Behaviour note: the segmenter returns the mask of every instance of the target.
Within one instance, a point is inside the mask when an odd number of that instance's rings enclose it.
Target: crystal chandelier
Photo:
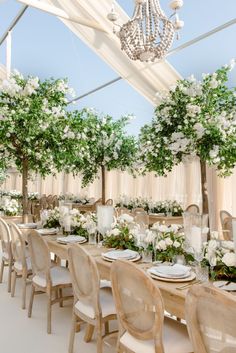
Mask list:
[[[133,17],[128,22],[121,26],[116,23],[118,16],[114,9],[114,4],[111,11],[108,15],[108,19],[114,23],[114,33],[116,33],[120,39],[121,44],[121,48],[128,56],[132,60],[139,60],[143,62],[153,61],[163,59],[172,45],[175,34],[179,30],[184,26],[184,22],[179,19],[177,12],[183,5],[183,0],[172,0],[169,5],[174,12],[168,19],[160,7],[159,0],[135,0],[135,7]],[[120,29],[117,31],[117,26]]]

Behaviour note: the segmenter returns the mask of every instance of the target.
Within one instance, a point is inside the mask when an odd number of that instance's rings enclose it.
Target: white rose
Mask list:
[[[157,247],[158,249],[162,250],[166,250],[167,246],[166,248],[166,244],[165,240],[162,240],[158,242]]]
[[[176,239],[173,244],[174,247],[177,248],[181,246],[180,241],[179,243]]]
[[[173,243],[173,242],[170,238],[166,238],[165,241],[165,242],[167,246],[171,246]]]
[[[232,253],[228,253],[224,254],[223,258],[222,256],[222,261],[226,266],[231,267],[236,266],[236,254],[231,252]]]
[[[123,214],[119,217],[119,221],[122,222],[132,223],[134,219],[133,217],[127,214]]]
[[[232,241],[222,241],[221,244],[222,247],[229,250],[234,250],[234,242]]]
[[[118,236],[120,234],[120,230],[117,228],[116,228],[112,230],[112,234],[115,236]]]
[[[164,233],[168,232],[168,227],[165,225],[160,225],[159,227],[159,231]]]

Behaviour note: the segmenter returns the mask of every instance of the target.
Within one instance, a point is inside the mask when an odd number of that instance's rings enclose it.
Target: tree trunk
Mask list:
[[[28,160],[24,158],[23,157],[22,168],[22,198],[23,216],[23,222],[28,222]]]
[[[106,187],[105,172],[105,166],[102,165],[101,168],[102,185],[102,204],[105,205],[106,199]]]
[[[208,194],[207,189],[206,169],[206,162],[200,160],[201,176],[201,183],[202,201],[202,213],[205,214],[209,214]]]

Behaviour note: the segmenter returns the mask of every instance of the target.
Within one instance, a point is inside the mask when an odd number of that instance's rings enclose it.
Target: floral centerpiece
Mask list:
[[[45,213],[45,216],[42,221],[43,228],[59,228],[60,226],[60,218],[61,216],[60,211],[58,207],[55,207],[55,208],[51,210],[47,210]]]
[[[115,208],[116,207],[124,207],[130,210],[132,210],[136,208],[142,208],[146,211],[150,210],[149,209],[149,203],[148,199],[140,197],[136,197],[132,198],[125,195],[123,195],[119,197],[119,198],[116,202]]]
[[[181,216],[183,213],[183,209],[181,205],[175,200],[173,201],[168,200],[164,201],[160,201],[152,204],[150,202],[149,207],[149,212],[156,213],[164,213],[166,217],[168,215],[175,216]]]
[[[210,273],[213,280],[218,279],[226,279],[231,280],[236,282],[236,255],[233,241],[220,241],[213,239],[204,244],[203,252],[204,256],[202,263],[203,266],[209,266],[211,269]]]
[[[17,200],[11,199],[7,197],[5,197],[1,200],[0,205],[0,211],[1,211],[7,216],[15,216],[20,215],[22,211],[21,207],[18,202]]]
[[[181,226],[173,224],[169,226],[163,225],[158,224],[160,223],[154,223],[151,229],[157,231],[157,236],[155,244],[156,250],[155,248],[156,258],[157,261],[168,262],[172,262],[173,258],[178,255],[183,255],[187,263],[194,260],[192,255],[186,252],[184,246],[185,238],[184,234],[179,232]]]
[[[135,225],[133,217],[127,214],[122,214],[112,226],[112,229],[106,233],[103,240],[103,244],[104,246],[109,248],[124,249],[128,249],[137,251],[139,249],[137,245],[137,241],[138,227]]]
[[[220,176],[227,176],[231,174],[236,163],[236,152],[235,148],[236,140],[236,99],[235,88],[227,88],[229,72],[233,69],[236,60],[232,60],[230,64],[223,67],[210,74],[203,74],[200,82],[193,75],[186,79],[180,80],[168,91],[160,92],[158,97],[158,104],[155,111],[155,116],[150,124],[146,124],[142,129],[140,135],[140,161],[144,168],[144,172],[154,171],[158,176],[166,176],[174,167],[182,162],[188,162],[195,159],[200,160],[203,204],[203,213],[208,213],[208,202],[206,190],[206,164],[215,168],[218,172]]]
[[[85,214],[80,213],[78,209],[74,209],[70,211],[71,221],[71,232],[75,235],[84,236],[87,240],[88,238],[89,233],[94,233],[96,232],[97,224],[97,219],[96,214],[93,213]]]
[[[11,190],[9,191],[5,190],[1,190],[0,193],[0,197],[5,196],[7,196],[12,199],[21,200],[22,198],[22,193],[16,190]],[[39,198],[39,193],[37,192],[32,192],[28,193],[28,199],[31,200],[38,200]]]

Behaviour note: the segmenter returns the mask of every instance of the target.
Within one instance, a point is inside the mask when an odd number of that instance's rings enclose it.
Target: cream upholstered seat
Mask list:
[[[116,319],[116,312],[112,294],[111,288],[105,287],[100,288],[100,280],[98,270],[95,261],[81,246],[74,245],[69,248],[69,268],[71,273],[74,296],[74,304],[72,320],[72,326],[69,347],[69,353],[73,352],[75,332],[77,331],[77,326],[82,320],[88,323],[87,331],[85,337],[85,341],[88,342],[91,340],[94,328],[96,329],[97,339],[97,353],[102,353],[103,349],[102,333],[103,323],[105,326],[105,333],[108,333],[109,329],[108,324],[109,320],[113,320]]]
[[[145,272],[138,268],[133,264],[127,261],[118,260],[113,263],[111,269],[111,276],[113,293],[115,301],[119,325],[118,352],[127,353],[135,352],[136,353],[189,353],[193,352],[192,346],[188,335],[186,326],[169,318],[164,318],[164,307],[162,298],[159,290],[155,285],[152,280]]]
[[[63,288],[71,287],[71,281],[68,269],[58,266],[54,268],[51,265],[50,251],[47,244],[41,235],[39,235],[36,231],[32,230],[28,236],[29,247],[32,265],[33,272],[33,276],[31,288],[31,296],[30,300],[28,313],[28,317],[31,317],[34,294],[46,293],[48,298],[47,309],[47,332],[51,334],[51,306],[59,301],[61,307],[64,300],[71,298],[71,296],[67,296],[63,297],[62,292]],[[53,299],[53,292],[55,296]]]
[[[2,249],[1,260],[0,281],[0,283],[2,283],[4,268],[7,264],[8,266],[8,287],[7,285],[8,292],[11,292],[11,276],[12,272],[13,260],[11,245],[11,241],[10,230],[8,225],[1,217],[0,219],[0,237]]]
[[[63,285],[67,285],[71,284],[71,280],[69,272],[67,268],[64,268],[60,266],[50,267],[50,272],[51,282],[52,286]],[[46,287],[47,285],[47,281],[45,273],[40,273],[36,275],[32,278],[32,279],[35,284],[42,287]]]
[[[14,261],[13,270],[13,278],[11,292],[11,296],[13,297],[15,293],[15,286],[17,277],[22,277],[22,309],[25,309],[26,303],[26,288],[27,280],[28,276],[32,274],[32,269],[31,260],[29,257],[29,253],[26,247],[25,241],[21,231],[15,223],[11,222],[10,221],[9,226],[11,237],[11,245],[12,253]]]
[[[236,300],[235,296],[220,289],[217,289],[211,285],[194,285],[188,292],[186,300],[186,319],[190,336],[194,349],[194,353],[236,353]]]

